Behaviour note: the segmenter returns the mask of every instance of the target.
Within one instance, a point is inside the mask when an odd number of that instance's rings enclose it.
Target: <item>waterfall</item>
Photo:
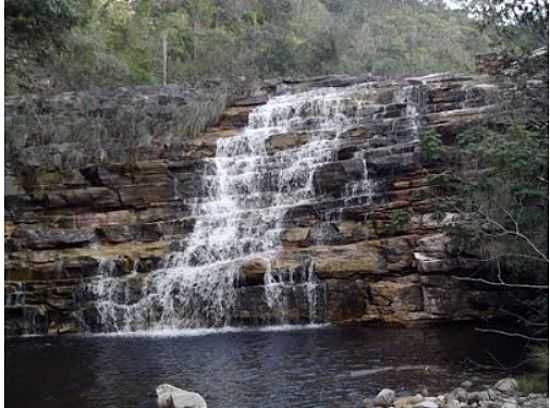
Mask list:
[[[283,275],[271,270],[271,261],[281,248],[282,222],[287,211],[296,206],[331,199],[339,199],[348,202],[353,199],[370,197],[371,191],[366,162],[363,158],[364,174],[360,181],[354,180],[345,186],[341,197],[324,197],[315,193],[314,172],[323,165],[337,160],[336,154],[341,143],[340,137],[346,130],[357,125],[361,115],[368,83],[343,88],[325,88],[274,97],[250,113],[248,126],[237,135],[218,139],[216,156],[212,158],[216,171],[214,175],[204,175],[203,181],[208,188],[207,197],[196,200],[193,211],[196,221],[193,232],[181,242],[182,250],[170,255],[166,261],[166,267],[144,275],[134,272],[128,276],[113,278],[109,276],[110,263],[103,264],[104,276],[92,286],[103,330],[122,331],[226,326],[231,323],[239,291],[239,272],[244,262],[259,258],[265,260],[267,267],[264,277],[265,302],[275,313],[282,324],[286,322],[285,311],[288,291],[302,285],[310,322],[319,320],[317,303],[323,291],[309,263],[297,277],[293,270]],[[288,145],[277,148],[277,139],[285,135],[289,138]]]

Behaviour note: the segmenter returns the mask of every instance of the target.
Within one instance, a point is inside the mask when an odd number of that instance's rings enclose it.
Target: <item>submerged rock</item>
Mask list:
[[[186,391],[168,384],[161,384],[156,388],[157,402],[158,408],[207,408],[206,402],[201,395],[197,393]]]

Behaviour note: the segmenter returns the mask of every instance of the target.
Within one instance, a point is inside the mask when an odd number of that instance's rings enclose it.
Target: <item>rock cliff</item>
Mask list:
[[[89,283],[106,276],[124,283],[123,303],[134,304],[144,294],[144,281],[152,272],[164,267],[171,254],[181,250],[197,221],[192,208],[207,193],[209,176],[216,172],[212,162],[219,139],[234,137],[248,122],[249,114],[272,96],[329,86],[339,88],[368,84],[355,96],[361,100],[358,121],[339,136],[339,145],[332,158],[315,169],[312,180],[318,201],[292,206],[285,212],[280,233],[280,248],[268,264],[263,257],[251,257],[241,264],[235,288],[237,294],[230,324],[269,324],[279,320],[265,296],[266,272],[281,279],[314,279],[319,290],[317,321],[342,322],[351,321],[401,323],[495,318],[502,294],[458,281],[451,276],[469,273],[475,262],[457,255],[442,228],[458,219],[456,213],[438,214],[430,198],[430,178],[443,170],[423,159],[418,134],[420,129],[435,129],[449,145],[461,130],[490,117],[501,89],[486,76],[439,74],[424,77],[395,80],[333,76],[300,81],[272,81],[250,89],[244,96],[232,98],[219,117],[206,131],[183,138],[178,133],[178,109],[189,105],[189,90],[182,87],[124,88],[86,93],[66,93],[55,97],[30,99],[37,109],[31,127],[12,148],[6,172],[5,265],[6,333],[11,334],[105,330]],[[307,285],[295,285],[286,298],[285,320],[292,323],[312,320],[302,299],[307,297]],[[308,144],[308,128],[271,136],[266,143],[267,156]],[[368,200],[351,201],[343,198],[342,190],[363,176],[365,161],[372,190]],[[114,121],[119,110],[137,105],[147,110],[120,126],[93,131],[99,117]],[[132,161],[128,144],[103,144],[104,153],[94,150],[93,137],[134,137],[147,142],[133,145],[140,153]],[[6,117],[13,122],[29,99],[19,97],[6,99]],[[48,131],[57,137],[44,137],[44,123],[55,123]],[[82,104],[93,102],[93,108],[82,114]]]

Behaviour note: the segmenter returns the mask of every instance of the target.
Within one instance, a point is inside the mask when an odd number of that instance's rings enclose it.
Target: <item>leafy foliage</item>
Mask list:
[[[529,362],[533,370],[532,372],[520,377],[518,382],[521,391],[526,394],[533,393],[544,393],[548,392],[549,383],[549,379],[548,375],[549,371],[549,350],[547,346],[538,346],[531,349]]]
[[[439,134],[433,129],[429,128],[425,128],[420,130],[418,134],[423,155],[427,161],[436,161],[440,160],[443,156],[445,152],[445,147],[442,142]]]
[[[482,127],[471,128],[458,136],[458,143],[460,147],[458,167],[455,172],[457,192],[451,203],[454,208],[470,216],[471,222],[456,228],[452,231],[456,237],[483,258],[496,260],[497,266],[513,272],[522,279],[528,278],[545,281],[544,275],[540,273],[542,268],[547,267],[543,259],[548,257],[547,249],[548,245],[547,223],[548,219],[548,182],[545,178],[548,173],[548,139],[545,133],[532,131],[517,124],[504,131],[497,131]],[[512,254],[522,254],[517,258]]]
[[[58,48],[43,58],[60,90],[73,90],[100,86],[138,84],[160,84],[162,77],[162,39],[165,34],[168,40],[168,80],[173,83],[216,77],[226,79],[242,77],[249,79],[294,75],[308,76],[339,72],[353,74],[369,72],[376,74],[411,74],[450,70],[471,71],[474,66],[473,55],[487,49],[487,38],[479,33],[466,12],[448,9],[442,1],[348,0],[246,0],[232,1],[210,0],[174,0],[168,1],[146,0],[39,0],[10,1],[12,14],[26,16],[19,25],[31,32],[37,20],[41,24],[51,21],[52,25],[44,25],[44,30],[54,34],[60,25],[70,30]],[[61,25],[55,18],[65,19]],[[34,7],[22,7],[29,3]]]
[[[520,0],[462,0],[463,7],[469,10],[477,18],[482,29],[489,33],[492,40],[493,45],[498,46],[501,50],[513,55],[525,54],[539,47],[548,47],[548,39],[549,5],[548,0],[534,0],[530,1]]]
[[[27,35],[31,34],[35,36],[39,35],[48,34],[55,36],[62,32],[75,26],[79,21],[82,16],[79,12],[83,10],[78,6],[78,1],[70,0],[6,0],[5,5],[5,16],[10,29],[14,32]]]

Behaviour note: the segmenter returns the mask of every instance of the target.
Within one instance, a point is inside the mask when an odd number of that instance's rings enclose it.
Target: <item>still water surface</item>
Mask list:
[[[435,328],[398,329],[353,327],[322,327],[294,330],[199,332],[166,333],[162,335],[37,337],[6,340],[6,407],[79,408],[108,408],[155,407],[154,399],[150,396],[157,384],[168,383],[203,394],[210,408],[357,407],[364,397],[373,395],[383,387],[390,387],[399,392],[416,392],[426,387],[432,392],[442,391],[473,377],[477,384],[491,384],[500,374],[474,372],[466,361],[487,358],[487,351],[504,361],[518,354],[518,344],[504,338],[477,333],[470,326],[448,326]],[[401,367],[401,370],[389,370],[388,367]],[[421,369],[402,366],[426,366]]]

